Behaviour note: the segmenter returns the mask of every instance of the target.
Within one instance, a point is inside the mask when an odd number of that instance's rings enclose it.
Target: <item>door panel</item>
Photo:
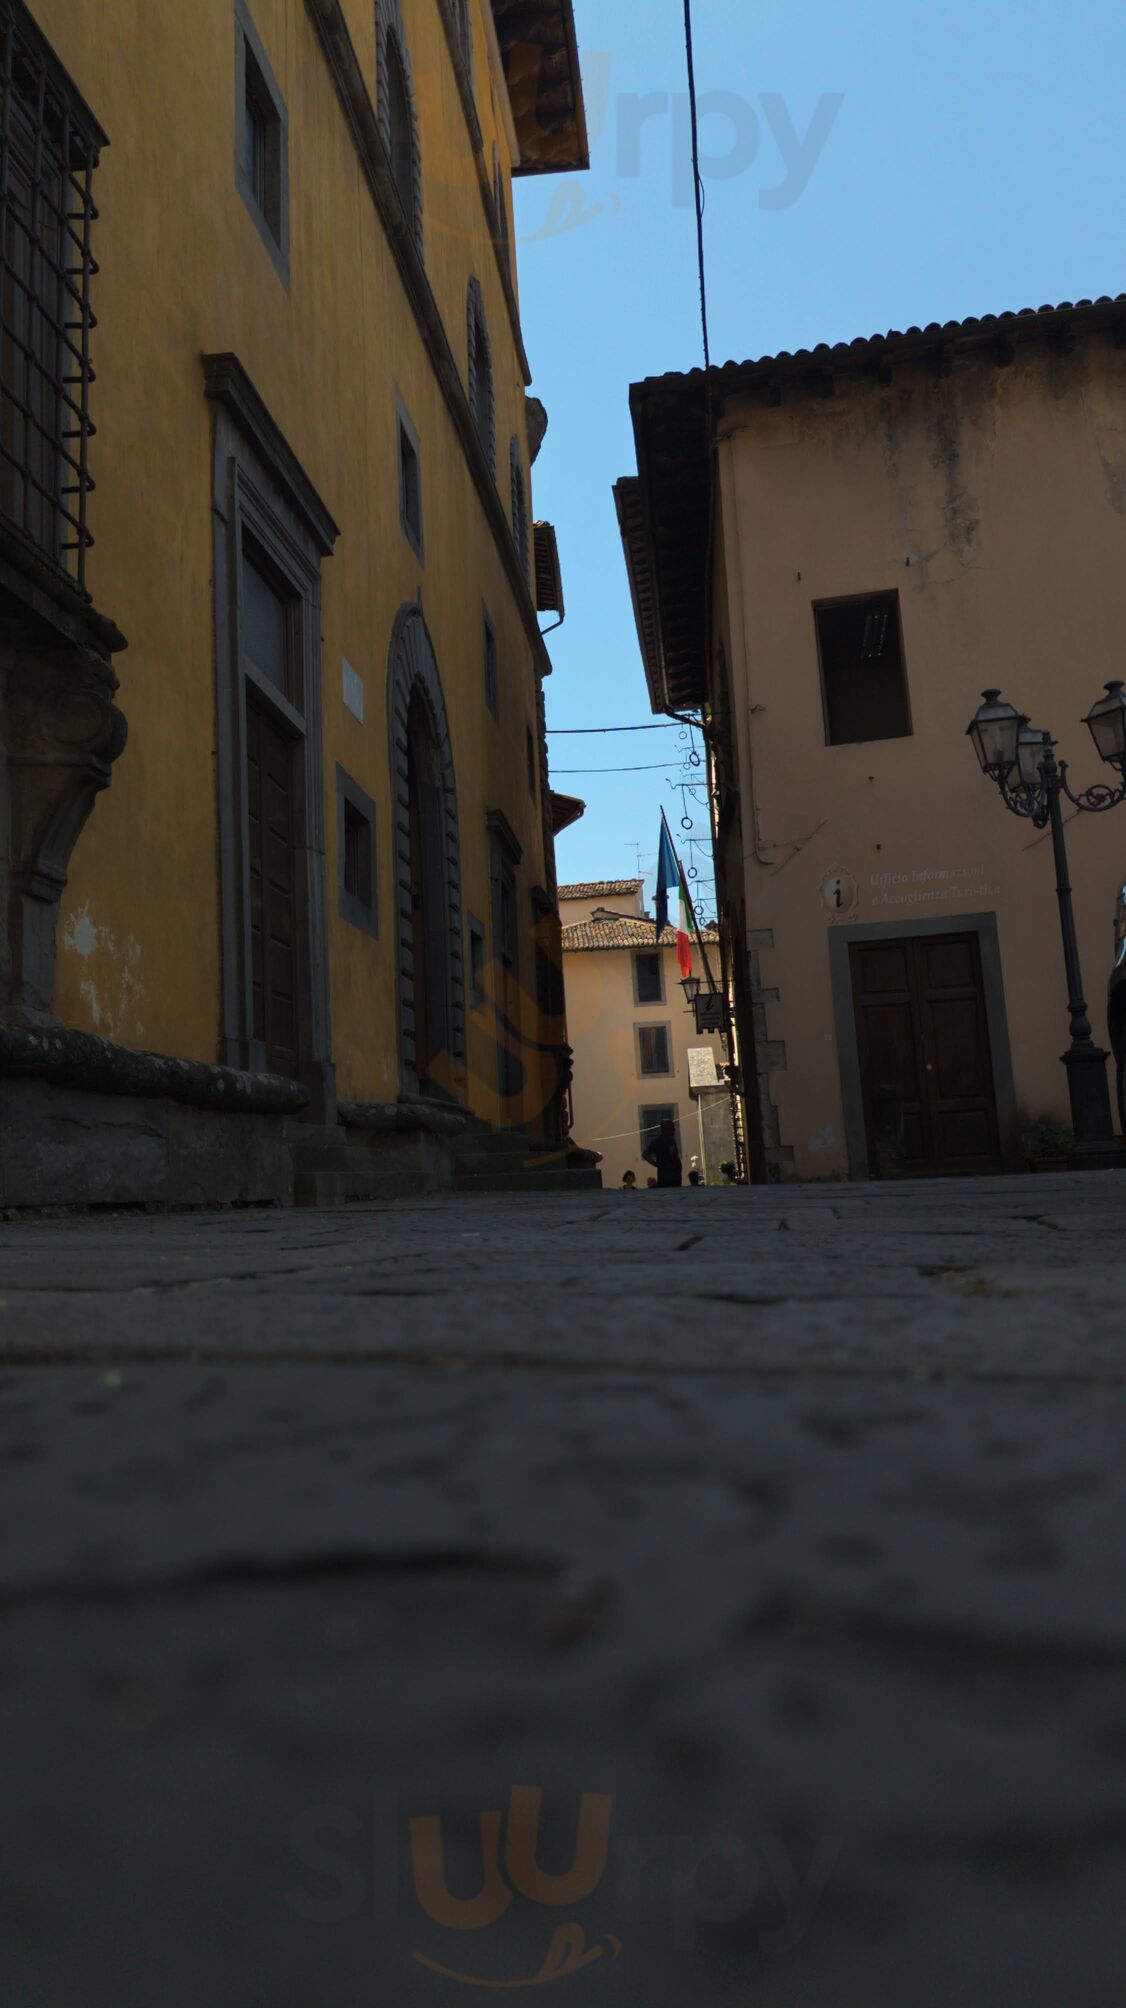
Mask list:
[[[1000,1152],[991,1056],[977,936],[911,939],[893,944],[852,943],[850,960],[871,1172],[878,1177],[999,1170]]]
[[[905,993],[910,991],[909,958],[903,947],[898,946],[864,947],[864,973],[866,994],[872,996],[892,992]]]
[[[929,1000],[930,1027],[933,1033],[935,1084],[941,1099],[985,1098],[992,1093],[990,1058],[981,1041],[976,995],[957,1001],[944,997]]]
[[[977,983],[976,938],[967,937],[951,941],[929,942],[924,940],[921,944],[928,984],[932,991],[963,988],[974,989]]]
[[[246,701],[251,944],[254,1037],[265,1044],[268,1068],[291,1076],[298,1073],[297,932],[295,918],[294,834],[295,830],[294,740],[277,725],[248,687]]]

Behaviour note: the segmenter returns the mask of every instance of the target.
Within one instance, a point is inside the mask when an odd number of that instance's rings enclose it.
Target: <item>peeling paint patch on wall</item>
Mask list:
[[[87,902],[66,920],[59,952],[76,956],[87,968],[78,986],[93,1028],[102,1038],[119,1039],[126,1029],[134,1040],[144,1035],[138,1012],[142,994],[140,981],[141,945],[131,936],[123,944],[107,929],[96,925]]]

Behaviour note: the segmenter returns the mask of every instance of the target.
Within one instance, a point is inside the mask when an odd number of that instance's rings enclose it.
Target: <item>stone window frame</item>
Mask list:
[[[486,814],[489,851],[490,905],[492,924],[492,964],[496,974],[494,995],[497,1042],[497,1083],[503,1101],[519,1093],[521,1067],[508,1034],[519,1029],[504,1018],[504,999],[519,997],[521,977],[520,868],[523,862],[523,847],[503,811],[494,808]],[[507,939],[505,927],[506,900],[511,919],[511,939]]]
[[[523,571],[527,576],[530,563],[531,541],[527,483],[519,440],[514,434],[510,442],[511,521],[514,545]]]
[[[285,98],[275,77],[263,43],[244,0],[235,0],[235,179],[239,192],[284,288],[290,290],[290,266],[289,120]],[[244,167],[247,114],[248,72],[252,64],[254,83],[267,100],[271,112],[267,142],[272,151],[269,166],[277,181],[277,229],[261,206]]]
[[[472,86],[474,71],[474,48],[471,5],[471,0],[454,0],[454,10],[459,44],[469,80]]]
[[[487,933],[484,922],[468,911],[466,917],[466,929],[469,945],[467,964],[469,979],[469,994],[471,1007],[474,1013],[482,1013],[487,1009],[488,995],[485,973],[487,962]]]
[[[494,215],[495,244],[504,272],[512,280],[512,236],[503,164],[499,144],[493,143],[493,179],[492,188]]]
[[[374,939],[379,938],[378,897],[377,813],[375,802],[337,762],[336,768],[339,913],[342,919]],[[368,833],[368,880],[371,896],[366,900],[350,891],[346,885],[346,824],[348,807],[365,823]]]
[[[412,697],[418,690],[427,707],[443,776],[445,941],[449,979],[447,993],[448,1045],[460,1092],[465,1088],[467,1050],[461,860],[456,780],[448,716],[435,651],[420,605],[410,601],[401,607],[392,628],[387,685],[396,928],[397,994],[400,1070],[404,1093],[421,1093],[414,1029],[413,928],[410,898],[409,716]]]
[[[424,258],[424,214],[420,130],[416,94],[409,48],[403,24],[400,0],[375,0],[376,68],[376,116],[381,139],[397,190],[393,166],[392,112],[388,53],[391,43],[402,67],[411,124],[412,182],[410,212],[404,211],[405,219],[420,260]]]
[[[665,1021],[635,1023],[634,1030],[634,1044],[637,1079],[675,1079],[676,1075],[671,1022]],[[667,1067],[663,1069],[646,1069],[642,1062],[642,1034],[646,1032],[663,1032],[665,1036]]]
[[[635,950],[631,957],[631,969],[635,1007],[644,1009],[656,1004],[667,1004],[665,972],[665,956],[659,948],[655,947],[650,950]],[[659,993],[657,997],[641,998],[637,965],[643,956],[656,961],[659,980]]]
[[[467,383],[470,408],[476,430],[491,473],[496,475],[496,406],[493,358],[482,289],[478,278],[473,274],[467,284]],[[486,409],[481,409],[481,391],[483,381]]]
[[[499,810],[489,810],[486,819],[490,852],[490,877],[493,888],[492,910],[493,918],[493,955],[498,964],[504,963],[509,950],[503,935],[502,912],[498,894],[502,879],[512,891],[513,933],[508,970],[514,981],[518,981],[520,967],[519,890],[519,869],[523,860],[523,848],[506,816]]]
[[[425,565],[425,549],[422,451],[418,433],[400,394],[396,392],[396,455],[398,475],[400,524],[420,564]],[[418,482],[418,524],[412,522],[409,512],[403,448],[404,439],[413,452],[417,466]]]
[[[220,1060],[227,1065],[256,1073],[267,1071],[264,1046],[254,1037],[248,804],[246,781],[246,696],[248,676],[240,645],[238,584],[247,532],[292,593],[299,610],[295,631],[301,703],[297,706],[255,677],[255,698],[269,707],[301,744],[296,791],[298,842],[295,853],[300,1077],[310,1091],[309,1119],[334,1121],[335,1089],[332,1063],[325,877],[325,814],[323,773],[322,562],[334,549],[339,530],[236,356],[204,356],[206,393],[215,405],[212,486],[220,911]]]
[[[486,606],[483,610],[483,659],[486,708],[495,722],[499,723],[500,713],[500,694],[499,653],[495,625]]]

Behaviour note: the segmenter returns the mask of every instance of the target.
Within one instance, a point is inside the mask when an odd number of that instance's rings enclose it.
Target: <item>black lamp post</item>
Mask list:
[[[1051,828],[1068,992],[1071,1044],[1062,1061],[1067,1070],[1074,1140],[1071,1162],[1076,1168],[1126,1164],[1126,1154],[1115,1141],[1106,1066],[1108,1054],[1094,1044],[1083,988],[1062,813],[1062,795],[1082,812],[1104,812],[1126,801],[1126,692],[1122,681],[1111,682],[1086,719],[1098,752],[1120,777],[1118,787],[1098,783],[1079,795],[1069,787],[1067,762],[1057,762],[1051,734],[1037,730],[993,689],[983,693],[984,701],[968,729],[982,770],[997,787],[1006,807],[1038,829]]]

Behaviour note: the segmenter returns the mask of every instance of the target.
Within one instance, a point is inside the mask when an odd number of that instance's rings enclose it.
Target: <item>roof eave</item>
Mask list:
[[[520,153],[513,165],[513,175],[524,176],[584,171],[590,167],[589,140],[572,0],[493,0],[493,13]]]
[[[625,477],[614,486],[614,497],[638,640],[644,668],[652,712],[659,713],[666,709],[667,695],[659,642],[659,629],[655,617],[656,591],[651,550],[645,530],[641,483],[639,477]]]

